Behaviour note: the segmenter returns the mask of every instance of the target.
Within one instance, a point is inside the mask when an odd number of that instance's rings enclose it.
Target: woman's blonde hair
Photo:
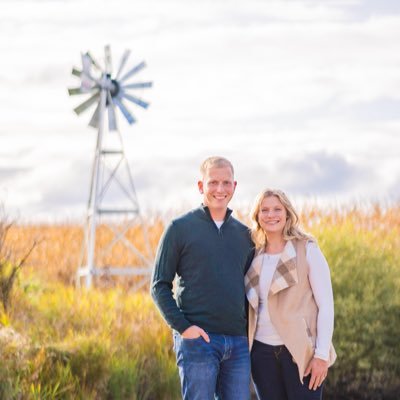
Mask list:
[[[286,222],[283,231],[283,236],[284,240],[299,239],[306,239],[314,241],[316,240],[310,235],[304,232],[299,226],[299,216],[288,198],[284,192],[280,190],[267,188],[258,194],[255,200],[251,213],[252,227],[251,234],[257,250],[264,249],[267,244],[267,237],[258,220],[258,217],[262,202],[267,197],[275,196],[285,208],[287,215]]]

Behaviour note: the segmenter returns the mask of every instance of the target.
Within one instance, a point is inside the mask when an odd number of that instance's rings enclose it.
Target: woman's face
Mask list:
[[[278,233],[282,233],[286,222],[287,212],[284,206],[276,196],[270,196],[263,199],[260,208],[258,215],[258,220],[260,225],[266,234]]]

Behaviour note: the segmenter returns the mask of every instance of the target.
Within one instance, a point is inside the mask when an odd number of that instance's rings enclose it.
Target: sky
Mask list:
[[[0,0],[0,52],[0,200],[7,213],[24,221],[60,221],[84,218],[86,210],[97,131],[87,126],[94,109],[77,116],[72,110],[87,97],[68,96],[67,88],[79,86],[79,79],[71,75],[72,66],[81,67],[81,53],[89,51],[102,63],[105,45],[110,44],[115,68],[125,49],[131,49],[127,69],[144,60],[148,66],[131,81],[153,80],[153,88],[135,92],[151,105],[146,111],[130,104],[129,108],[139,122],[131,126],[118,114],[120,130],[143,214],[176,212],[197,206],[202,201],[197,189],[199,164],[210,155],[223,155],[233,162],[238,185],[231,206],[236,209],[249,207],[257,193],[265,187],[281,188],[298,204],[307,203],[338,206],[359,203],[399,201],[400,192],[400,3],[396,0],[343,0],[339,1],[265,0],[148,0],[144,1],[66,0]]]

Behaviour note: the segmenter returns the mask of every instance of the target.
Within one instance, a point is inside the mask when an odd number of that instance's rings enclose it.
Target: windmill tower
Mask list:
[[[129,124],[133,124],[135,119],[125,104],[125,100],[146,109],[149,104],[133,94],[135,90],[150,88],[153,82],[143,82],[127,83],[131,78],[146,66],[144,61],[123,73],[131,51],[126,50],[122,56],[117,72],[113,76],[110,46],[105,46],[104,59],[104,67],[88,52],[82,55],[82,69],[73,68],[72,74],[80,79],[80,86],[68,89],[69,95],[90,95],[85,101],[74,109],[77,116],[97,104],[88,126],[98,129],[97,141],[92,171],[83,244],[80,264],[77,273],[78,285],[83,277],[87,288],[92,285],[93,277],[106,275],[135,276],[134,291],[149,280],[153,256],[146,229],[143,223],[130,168],[125,153],[122,137],[117,123],[116,110],[120,111]]]

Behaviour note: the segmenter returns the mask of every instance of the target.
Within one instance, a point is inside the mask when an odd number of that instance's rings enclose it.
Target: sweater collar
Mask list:
[[[201,204],[200,208],[204,213],[204,214],[208,216],[209,219],[213,220],[213,219],[210,212],[209,207],[203,204]],[[226,222],[230,217],[233,211],[233,210],[230,209],[228,207],[224,218],[224,222]]]

